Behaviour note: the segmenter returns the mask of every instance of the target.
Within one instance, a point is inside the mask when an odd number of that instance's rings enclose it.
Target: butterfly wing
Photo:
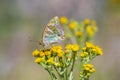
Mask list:
[[[61,26],[60,27],[59,18],[58,17],[54,17],[54,18],[50,20],[50,21],[45,28],[45,30],[44,30],[42,39],[44,39],[42,41],[45,46],[53,43],[56,43],[64,39],[64,32]]]

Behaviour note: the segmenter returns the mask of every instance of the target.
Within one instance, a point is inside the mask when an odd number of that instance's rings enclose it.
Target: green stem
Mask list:
[[[73,70],[75,62],[75,53],[73,53],[73,61],[72,66],[70,70],[70,73],[67,75],[71,78],[69,79],[72,80],[73,76]]]
[[[61,77],[61,75],[57,68],[54,66],[54,68],[59,76],[60,79]]]
[[[45,68],[48,72],[50,74],[51,80],[58,80],[56,76],[55,75],[52,70],[50,70],[47,68]]]
[[[66,80],[68,80],[67,70],[66,68],[65,77],[66,75]]]

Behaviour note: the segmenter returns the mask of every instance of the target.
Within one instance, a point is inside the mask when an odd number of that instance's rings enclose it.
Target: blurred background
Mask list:
[[[120,76],[120,0],[0,0],[0,80],[49,80],[49,77],[47,72],[33,61],[34,59],[32,56],[32,51],[36,48],[37,42],[32,42],[29,40],[40,40],[42,34],[41,34],[45,26],[52,17],[57,16],[67,16],[68,18],[72,18],[76,20],[82,21],[87,18],[91,19],[92,20],[96,20],[98,25],[99,31],[96,36],[95,41],[95,43],[101,47],[102,47],[104,54],[103,56],[100,56],[94,59],[92,63],[94,64],[96,71],[91,77],[91,80],[119,80]]]

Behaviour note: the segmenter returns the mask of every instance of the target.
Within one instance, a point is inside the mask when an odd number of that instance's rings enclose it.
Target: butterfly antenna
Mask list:
[[[43,45],[41,39],[39,42],[39,45]]]
[[[38,42],[40,41],[34,40],[28,40],[31,42]]]
[[[45,46],[42,42],[42,40],[39,41],[39,45],[41,45],[45,51]]]

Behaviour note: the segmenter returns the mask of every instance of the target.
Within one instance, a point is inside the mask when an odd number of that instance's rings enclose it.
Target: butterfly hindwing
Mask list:
[[[50,20],[50,21],[45,28],[44,32],[43,33],[43,37],[42,41],[44,45],[48,45],[54,43],[56,43],[62,40],[63,40],[64,34],[64,32],[61,26],[60,27],[59,18],[58,17],[54,17],[54,18]]]

